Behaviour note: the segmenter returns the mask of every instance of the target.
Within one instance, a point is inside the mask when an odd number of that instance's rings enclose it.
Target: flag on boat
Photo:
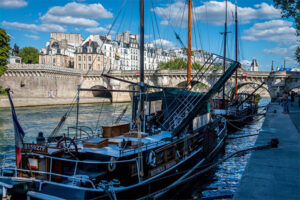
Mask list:
[[[23,145],[23,139],[25,134],[17,118],[17,117],[14,106],[13,102],[10,95],[10,89],[8,88],[6,89],[8,96],[11,107],[12,113],[13,124],[14,126],[15,140],[16,160],[16,164],[18,167],[20,162],[22,158],[22,156],[21,152]]]

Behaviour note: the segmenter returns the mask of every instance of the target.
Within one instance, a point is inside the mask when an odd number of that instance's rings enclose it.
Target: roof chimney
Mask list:
[[[89,39],[89,47],[91,45],[92,41],[93,40]]]

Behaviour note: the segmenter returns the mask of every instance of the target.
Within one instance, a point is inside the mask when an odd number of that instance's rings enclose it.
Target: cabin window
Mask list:
[[[158,166],[164,163],[164,151],[157,153],[156,160],[157,158],[157,164]]]
[[[165,151],[166,157],[166,162],[168,162],[174,159],[173,152],[173,148],[170,148]]]
[[[131,177],[136,176],[137,176],[137,165],[136,164],[132,164],[131,167]]]

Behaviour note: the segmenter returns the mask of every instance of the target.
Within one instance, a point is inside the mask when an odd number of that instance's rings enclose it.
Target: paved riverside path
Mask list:
[[[254,151],[251,156],[242,177],[237,190],[234,196],[234,200],[300,200],[300,128],[300,110],[297,104],[293,107],[290,107],[290,114],[282,114],[283,108],[276,103],[271,103],[268,108],[268,111],[263,125],[256,142],[256,146],[267,144],[272,138],[279,138],[279,146],[276,148]],[[276,109],[278,113],[273,113],[274,109]]]

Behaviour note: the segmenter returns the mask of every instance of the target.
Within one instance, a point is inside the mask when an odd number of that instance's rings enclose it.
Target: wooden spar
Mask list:
[[[224,30],[225,28],[224,33],[224,53],[223,68],[223,73],[224,75],[226,68],[225,70],[226,58],[226,51],[227,35],[227,0],[225,2],[225,23]],[[225,99],[225,82],[223,88],[223,93],[222,98],[223,96],[223,102]]]
[[[132,90],[115,90],[107,89],[93,88],[80,88],[81,91],[101,91],[116,92],[132,92],[133,93],[138,91]]]
[[[144,0],[140,0],[140,92],[140,106],[139,111],[141,123],[140,122],[140,127],[139,131],[144,132],[145,132],[145,127],[144,108],[145,93],[144,76]],[[143,179],[144,175],[143,164],[143,155],[142,153],[141,144],[138,153],[139,169],[139,180]],[[140,145],[141,143],[141,137],[139,134],[139,143]]]
[[[237,9],[237,0],[235,2],[235,61],[238,62],[238,26]],[[238,70],[236,70],[235,75],[235,99],[237,102],[238,98]]]
[[[192,89],[191,88],[191,33],[192,17],[191,19],[192,13],[192,4],[191,0],[188,0],[188,59],[187,74],[188,90]]]

